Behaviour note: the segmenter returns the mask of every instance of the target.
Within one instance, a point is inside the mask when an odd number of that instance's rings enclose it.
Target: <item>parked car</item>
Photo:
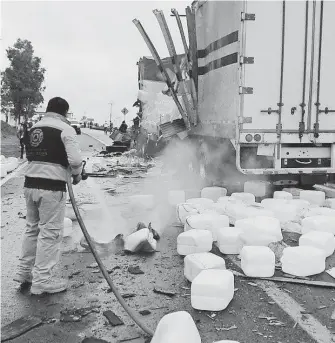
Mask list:
[[[81,130],[79,121],[77,120],[73,120],[71,119],[70,121],[71,125],[75,130],[78,135],[82,134],[81,133]]]

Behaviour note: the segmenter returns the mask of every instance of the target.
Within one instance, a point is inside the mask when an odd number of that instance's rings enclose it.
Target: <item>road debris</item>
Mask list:
[[[140,310],[139,312],[140,314],[145,316],[146,315],[152,314],[150,313],[152,312],[146,309],[143,310]]]
[[[91,269],[95,268],[98,268],[98,264],[95,262],[87,266],[87,268],[93,268]]]
[[[123,299],[124,298],[125,299],[134,297],[137,295],[133,293],[126,293],[121,295]]]
[[[223,327],[220,328],[216,327],[214,328],[218,331],[228,331],[232,330],[237,329],[237,326],[235,325],[232,326],[227,328]]]
[[[237,276],[250,279],[264,280],[276,282],[289,283],[305,285],[318,287],[329,288],[335,288],[335,283],[333,282],[317,281],[310,280],[296,279],[287,278],[283,277],[254,277],[248,276],[233,270],[231,270],[234,275]]]
[[[81,283],[72,285],[71,288],[76,289],[85,285],[85,283],[83,282]]]
[[[334,310],[331,316],[331,319],[334,320],[335,320],[335,310]]]
[[[172,297],[176,295],[176,292],[162,288],[162,287],[155,286],[153,291],[158,294],[161,294],[166,295]]]
[[[335,278],[335,267],[332,268],[327,270],[326,271],[327,275],[328,274],[334,278]]]
[[[136,335],[136,336],[129,337],[120,339],[117,340],[118,343],[120,342],[120,343],[129,341],[134,340],[142,337],[140,335]]]
[[[132,266],[128,267],[128,271],[131,275],[132,274],[136,275],[143,274],[145,273],[138,267],[140,266]]]
[[[70,279],[74,277],[73,276],[79,275],[81,272],[82,271],[79,270],[72,272],[69,276],[68,278]]]
[[[124,325],[124,322],[110,310],[106,310],[108,311],[104,311],[103,314],[107,319],[112,326],[115,326]]]
[[[117,266],[107,269],[108,274],[110,274],[114,271],[118,269],[122,269],[121,268],[120,266]]]
[[[249,282],[246,284],[256,287],[257,287],[259,286],[255,283]]]
[[[1,328],[1,342],[4,342],[15,338],[20,336],[29,331],[43,324],[44,323],[42,318],[37,316],[26,316],[20,318],[5,326]]]
[[[61,311],[60,314],[61,314],[60,319],[61,322],[77,322],[81,321],[82,317],[84,317],[93,312],[95,313],[99,313],[100,311],[101,305],[95,305],[88,307],[82,308],[66,309]]]
[[[102,339],[100,339],[93,337],[88,337],[84,339],[81,343],[109,343],[109,342]]]

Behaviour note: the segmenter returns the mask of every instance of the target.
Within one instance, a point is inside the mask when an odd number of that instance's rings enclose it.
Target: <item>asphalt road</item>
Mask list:
[[[137,311],[148,309],[151,313],[141,318],[153,330],[162,316],[168,313],[180,310],[186,310],[191,314],[196,323],[204,343],[210,343],[228,339],[243,343],[331,343],[335,327],[331,315],[335,307],[335,291],[328,289],[260,281],[252,281],[235,278],[235,293],[234,298],[226,310],[218,312],[212,318],[209,313],[192,309],[190,302],[190,285],[183,276],[183,258],[176,253],[176,237],[183,229],[173,225],[173,209],[168,209],[164,203],[165,191],[175,185],[171,177],[154,169],[149,175],[137,175],[133,178],[122,177],[99,179],[93,181],[111,212],[122,216],[126,223],[125,232],[131,231],[138,221],[152,221],[162,236],[156,253],[152,255],[125,255],[116,248],[103,257],[107,268],[118,267],[111,274],[113,280],[121,292],[135,295],[126,299],[127,303]],[[50,296],[33,297],[26,292],[19,292],[16,283],[12,281],[20,251],[22,233],[25,225],[24,219],[25,209],[22,193],[24,169],[18,175],[1,187],[2,204],[1,263],[1,326],[5,325],[22,316],[35,315],[55,319],[54,323],[41,326],[11,341],[16,343],[31,342],[81,342],[85,336],[93,336],[114,343],[123,339],[139,337],[128,342],[145,342],[145,336],[126,314],[112,293],[107,293],[107,284],[100,273],[88,266],[95,261],[90,253],[64,250],[56,274],[65,277],[70,277],[70,286],[67,292]],[[132,212],[129,208],[127,197],[134,194],[143,194],[153,192],[159,200],[155,211],[140,215]],[[81,322],[70,323],[60,322],[60,311],[67,308],[86,307],[92,305],[100,305],[100,313],[93,313],[83,318]],[[84,156],[101,150],[103,144],[84,134],[78,137]],[[98,204],[87,205],[84,221],[92,225],[103,225]],[[83,182],[76,187],[76,194],[81,202],[97,202],[91,198],[89,188],[92,184]],[[124,321],[125,325],[114,327],[107,324],[102,312],[109,309],[113,311]],[[172,297],[154,293],[153,289],[155,285],[175,291],[176,295]],[[145,274],[133,275],[128,272],[128,266],[138,266]],[[228,268],[239,270],[235,264],[236,260],[224,256]],[[330,276],[324,275],[313,278],[320,280],[333,281]],[[333,256],[327,260],[328,266],[335,266],[335,260]],[[76,225],[75,230],[75,243],[80,237],[79,229]],[[92,130],[92,134],[101,139],[102,132]],[[112,228],[119,224],[112,221],[106,224]],[[295,237],[285,237],[293,245]],[[220,253],[214,249],[214,253]]]

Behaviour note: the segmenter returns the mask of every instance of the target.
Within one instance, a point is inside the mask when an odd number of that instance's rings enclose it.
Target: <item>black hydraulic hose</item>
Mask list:
[[[153,336],[153,331],[146,327],[137,316],[135,312],[128,306],[124,300],[116,287],[113,283],[108,273],[97,252],[92,242],[89,234],[83,221],[76,203],[74,195],[72,186],[71,177],[69,176],[67,183],[70,198],[72,206],[81,229],[86,240],[97,263],[99,267],[110,288],[114,294],[117,299],[124,309],[136,324],[146,333],[151,336]]]
[[[301,121],[299,127],[299,138],[302,138],[303,133],[305,130],[305,125],[304,121],[305,117],[305,109],[306,105],[305,101],[306,97],[306,90],[307,60],[307,55],[308,35],[308,24],[309,6],[309,2],[308,0],[306,1],[305,14],[305,32],[304,53],[304,63],[303,80],[302,101],[302,103],[300,104],[302,112],[301,115]]]

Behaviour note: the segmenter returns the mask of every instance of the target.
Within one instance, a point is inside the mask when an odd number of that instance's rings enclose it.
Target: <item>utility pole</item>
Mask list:
[[[112,124],[111,120],[112,114],[112,102],[109,103],[111,107],[110,110],[110,128],[111,126],[111,122]]]

